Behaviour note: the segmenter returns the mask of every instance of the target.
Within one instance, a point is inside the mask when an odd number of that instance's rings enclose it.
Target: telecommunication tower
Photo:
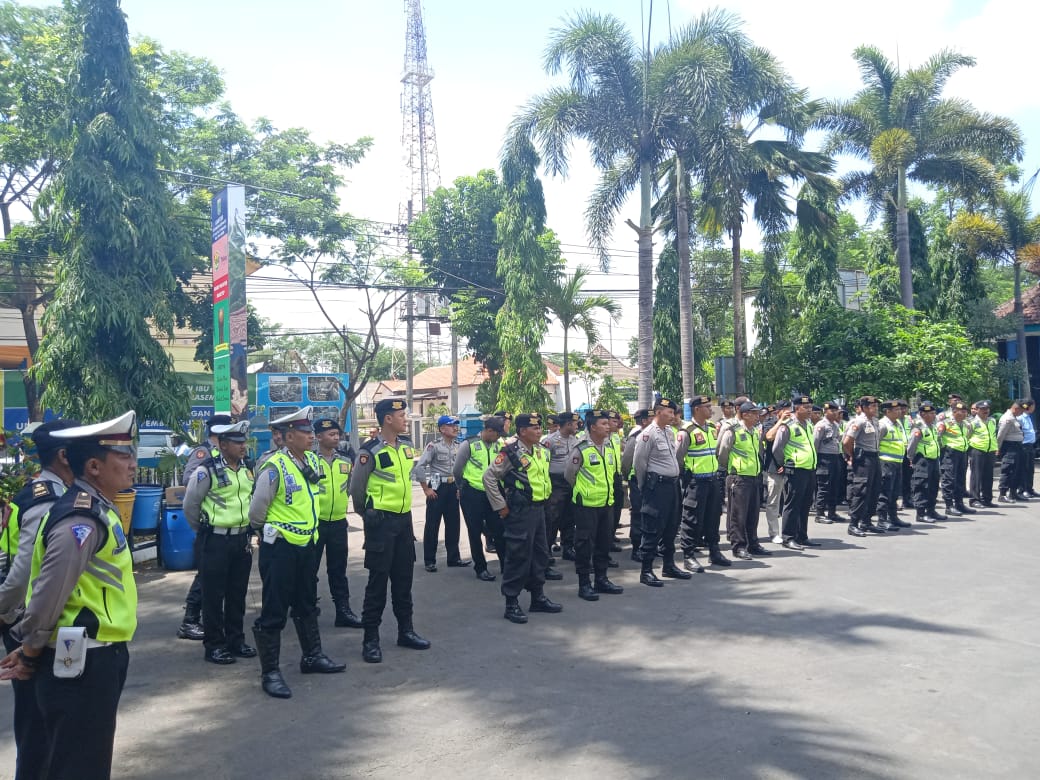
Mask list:
[[[405,0],[406,25],[405,56],[401,101],[403,125],[402,134],[402,146],[404,151],[406,183],[404,196],[401,205],[400,221],[408,225],[416,215],[424,211],[427,198],[440,184],[440,174],[430,82],[435,78],[427,59],[427,47],[421,0]]]

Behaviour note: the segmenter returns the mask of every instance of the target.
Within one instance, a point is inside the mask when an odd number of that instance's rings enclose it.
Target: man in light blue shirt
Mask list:
[[[1018,401],[1022,409],[1022,414],[1018,416],[1023,435],[1023,450],[1020,462],[1019,483],[1019,494],[1031,498],[1038,497],[1033,485],[1036,439],[1036,428],[1034,423],[1033,414],[1035,410],[1035,402],[1029,398]]]

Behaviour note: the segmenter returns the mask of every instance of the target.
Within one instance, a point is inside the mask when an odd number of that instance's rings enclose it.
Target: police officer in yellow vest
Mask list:
[[[897,531],[901,528],[911,526],[898,517],[898,502],[903,493],[902,483],[904,461],[908,461],[906,453],[910,436],[903,427],[901,406],[899,400],[886,400],[880,404],[881,416],[878,422],[878,454],[881,472],[881,479],[877,503],[877,527],[887,531]]]
[[[362,444],[351,479],[350,492],[355,511],[363,518],[364,532],[365,566],[369,571],[362,612],[364,635],[362,650],[363,661],[378,664],[382,659],[379,630],[386,603],[388,582],[390,587],[393,612],[397,621],[399,646],[419,650],[429,649],[431,643],[414,631],[412,589],[416,554],[411,512],[412,498],[411,476],[415,453],[409,441],[403,437],[409,427],[405,402],[398,399],[384,399],[375,404],[375,415],[381,427],[378,436]]]
[[[579,585],[579,597],[588,601],[598,601],[600,593],[620,594],[624,589],[610,581],[607,576],[614,533],[614,506],[615,476],[620,472],[620,455],[610,441],[612,424],[609,410],[590,410],[584,415],[588,437],[579,443],[566,465],[563,478],[573,487],[570,499],[575,520],[575,567]]]
[[[66,443],[67,460],[75,480],[42,521],[34,544],[25,613],[11,635],[21,646],[2,660],[0,678],[26,680],[35,676],[37,701],[44,721],[49,766],[45,776],[51,780],[110,777],[118,702],[125,682],[129,659],[127,646],[137,627],[137,596],[132,557],[114,502],[119,492],[132,486],[136,465],[136,415],[131,411],[113,420],[52,432],[54,437]]]
[[[983,400],[975,403],[976,415],[969,423],[969,459],[971,470],[971,499],[968,506],[977,507],[993,508],[993,484],[995,459],[998,448],[996,421],[990,415],[991,409],[988,401]]]
[[[489,539],[494,541],[494,549],[498,550],[500,572],[502,571],[505,546],[501,519],[492,509],[483,486],[483,474],[499,452],[499,438],[504,432],[504,419],[492,416],[485,419],[480,435],[467,439],[460,444],[453,470],[454,479],[460,490],[460,503],[467,529],[468,540],[477,580],[493,582],[497,577],[489,572],[481,535],[487,533]]]
[[[813,403],[809,396],[796,396],[791,400],[795,416],[786,418],[774,438],[772,455],[775,461],[782,463],[787,476],[781,498],[781,532],[784,546],[790,549],[800,550],[807,546],[817,547],[821,545],[808,538],[808,519],[815,492],[815,474],[818,463],[818,458],[815,448],[811,418]]]
[[[198,569],[201,579],[203,603],[204,659],[221,666],[234,663],[237,658],[254,658],[258,652],[246,643],[243,626],[248,582],[252,566],[250,544],[249,507],[254,483],[252,472],[244,463],[249,422],[244,420],[237,423],[213,426],[212,432],[217,438],[218,456],[207,459],[207,465],[196,469],[186,488],[183,504],[184,517],[202,539]]]
[[[319,529],[315,556],[316,578],[324,554],[326,561],[326,571],[330,594],[335,607],[335,627],[362,628],[362,621],[351,609],[347,572],[348,550],[348,527],[346,517],[349,498],[349,483],[353,462],[339,450],[342,430],[337,419],[323,418],[314,422],[319,456],[324,463],[323,488],[319,495]]]
[[[718,442],[718,463],[720,472],[726,473],[727,533],[734,556],[743,560],[752,560],[752,553],[768,555],[758,540],[758,531],[761,479],[760,437],[757,428],[760,411],[758,406],[749,400],[741,403],[738,409],[738,422],[724,427]]]
[[[711,421],[711,400],[709,396],[698,395],[690,399],[693,420],[684,428],[680,440],[685,443],[679,454],[682,458],[687,480],[683,498],[680,537],[686,571],[698,573],[704,570],[695,555],[696,546],[707,544],[711,564],[727,567],[732,563],[719,551],[720,533],[721,502],[724,480],[718,473],[716,430]]]
[[[259,567],[262,583],[262,609],[252,628],[260,657],[263,690],[272,697],[289,698],[292,694],[279,668],[281,635],[290,607],[302,652],[300,670],[302,674],[343,672],[346,665],[333,662],[322,651],[318,617],[315,570],[316,538],[323,467],[319,458],[311,449],[314,439],[313,427],[310,420],[311,406],[272,421],[272,425],[283,425],[285,446],[267,460],[259,470],[249,510],[249,523],[261,533]]]
[[[28,587],[36,535],[41,521],[74,479],[67,459],[65,443],[51,435],[54,431],[79,426],[76,420],[53,420],[22,431],[23,437],[31,439],[41,466],[41,472],[11,499],[9,516],[0,540],[0,545],[7,556],[5,576],[0,587],[0,627],[6,652],[14,651],[19,644],[11,635],[11,628],[20,620]],[[47,744],[45,726],[36,700],[35,679],[12,681],[14,700],[14,735],[17,754],[15,778],[45,777]]]
[[[966,421],[968,412],[968,405],[958,398],[952,400],[949,408],[942,420],[937,423],[936,429],[939,436],[940,450],[940,486],[945,506],[945,511],[948,516],[962,516],[968,514],[975,514],[976,510],[963,505],[967,495],[966,476],[968,461],[968,444],[970,429]]]
[[[559,613],[563,607],[550,600],[544,593],[545,572],[549,555],[544,523],[544,509],[551,490],[549,471],[550,454],[540,443],[542,422],[540,414],[518,414],[515,419],[516,437],[503,447],[483,476],[484,487],[492,508],[503,520],[506,555],[501,588],[506,603],[504,618],[520,625],[529,619],[517,602],[521,591],[526,588],[531,594],[530,612]]]
[[[940,440],[934,424],[937,409],[932,403],[925,401],[918,406],[918,421],[912,431],[907,453],[913,467],[912,490],[917,522],[927,523],[948,519],[936,511],[936,503],[939,487],[939,476]]]

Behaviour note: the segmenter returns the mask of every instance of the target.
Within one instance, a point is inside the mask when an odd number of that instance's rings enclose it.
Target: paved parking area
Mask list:
[[[622,568],[611,575],[626,591],[590,604],[577,599],[574,569],[563,563],[564,581],[546,588],[565,607],[561,615],[533,615],[525,627],[504,622],[498,584],[478,582],[470,569],[442,569],[431,575],[416,566],[416,629],[434,643],[427,653],[397,648],[388,606],[382,665],[366,665],[360,659],[361,631],[333,628],[329,609],[321,618],[326,653],[349,664],[345,675],[302,677],[298,670],[298,644],[290,629],[283,637],[283,667],[295,697],[279,702],[261,693],[256,660],[220,668],[203,662],[201,644],[174,639],[191,573],[139,569],[140,623],[120,712],[114,775],[121,778],[303,778],[386,777],[452,778],[526,776],[621,778],[695,777],[1034,778],[1040,749],[1040,623],[1035,597],[1040,590],[1035,554],[1040,538],[1040,502],[1030,502],[876,538],[849,538],[843,526],[811,526],[823,548],[797,554],[769,544],[775,555],[653,589],[638,584],[638,566],[621,553]],[[10,686],[0,687],[0,778],[13,775]],[[359,531],[351,534],[350,575],[353,607],[359,611],[365,581]],[[247,623],[258,608],[259,582],[254,569]],[[416,536],[422,536],[422,509],[416,500]]]

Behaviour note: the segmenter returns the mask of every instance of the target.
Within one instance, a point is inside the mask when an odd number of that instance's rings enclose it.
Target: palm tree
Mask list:
[[[961,68],[974,66],[976,59],[947,50],[940,51],[920,67],[903,72],[876,47],[860,45],[852,55],[858,64],[865,87],[850,101],[829,101],[817,124],[830,132],[824,151],[836,154],[850,154],[871,164],[871,169],[848,174],[843,181],[846,197],[867,197],[874,214],[887,203],[896,208],[896,257],[899,270],[901,301],[906,308],[914,308],[907,199],[907,182],[914,181],[931,186],[947,185],[991,193],[1000,187],[995,165],[1022,159],[1023,138],[1018,126],[1009,119],[979,112],[968,102],[960,99],[945,99],[940,96],[949,78]]]
[[[563,276],[547,291],[546,307],[564,329],[563,362],[565,408],[571,411],[569,387],[569,333],[572,329],[583,331],[591,349],[598,339],[598,327],[593,313],[597,310],[607,311],[616,322],[622,311],[615,301],[603,295],[587,295],[583,293],[583,287],[589,271],[579,266],[571,277]]]
[[[664,126],[683,112],[697,117],[702,108],[687,99],[695,84],[710,86],[722,80],[721,58],[708,46],[688,46],[681,67],[670,61],[669,72],[679,76],[687,88],[666,90],[669,80],[662,76],[660,63],[666,47],[652,53],[642,42],[636,43],[623,23],[613,16],[582,11],[553,32],[544,57],[545,70],[551,75],[567,70],[569,86],[554,88],[530,101],[512,122],[511,135],[533,137],[548,168],[553,175],[567,174],[569,144],[578,138],[586,142],[602,176],[586,208],[587,229],[593,244],[599,249],[604,270],[609,267],[609,258],[605,248],[617,215],[630,192],[639,187],[639,222],[625,221],[638,235],[638,396],[641,407],[650,405],[652,386],[653,219],[651,214],[654,170],[669,153]]]

